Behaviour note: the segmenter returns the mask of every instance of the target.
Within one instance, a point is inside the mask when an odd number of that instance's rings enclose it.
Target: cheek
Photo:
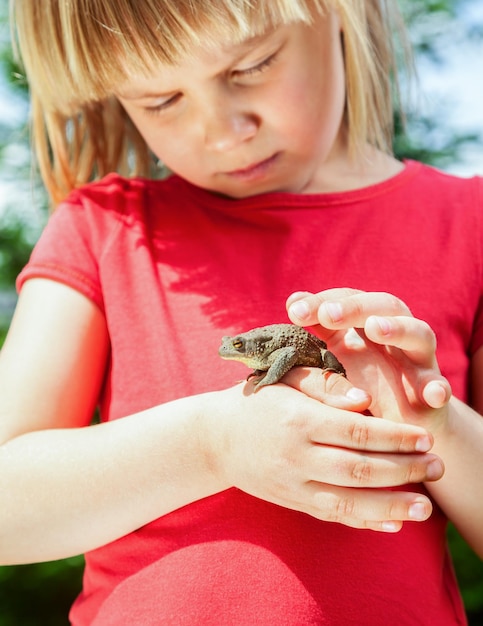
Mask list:
[[[293,83],[285,90],[275,109],[275,116],[283,133],[288,140],[309,146],[321,142],[332,142],[339,131],[345,108],[345,92],[343,84],[339,80],[327,83],[322,87],[312,85],[305,83]]]
[[[151,151],[158,159],[172,169],[177,163],[185,161],[185,165],[192,160],[186,158],[193,153],[193,146],[185,132],[177,128],[176,123],[165,124],[160,122],[155,115],[148,115],[137,110],[132,109],[128,106],[125,106],[126,112]]]
[[[179,165],[183,165],[184,169],[189,168],[192,163],[196,161],[194,157],[194,147],[185,133],[181,133],[174,129],[164,128],[161,130],[152,125],[144,131],[140,129],[142,135],[150,149],[157,158],[170,169],[177,171]]]
[[[287,138],[299,138],[312,144],[320,138],[324,137],[331,138],[339,131],[345,108],[345,74],[342,56],[333,51],[319,50],[318,57],[325,59],[325,63],[315,64],[312,59],[304,57],[299,64],[305,71],[291,74],[277,90],[272,100],[275,119],[282,120],[286,129]]]

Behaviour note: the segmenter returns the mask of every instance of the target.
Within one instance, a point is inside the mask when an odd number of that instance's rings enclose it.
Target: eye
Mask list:
[[[245,69],[235,70],[234,75],[237,76],[250,76],[254,75],[259,74],[267,70],[273,64],[276,59],[278,52],[276,52],[263,60],[259,63],[254,66]]]
[[[239,349],[243,347],[243,341],[240,339],[235,339],[233,342],[233,346],[235,349]]]
[[[167,110],[173,106],[181,99],[182,95],[180,94],[176,94],[164,101],[163,101],[158,104],[151,106],[147,106],[143,108],[147,114],[153,115],[161,113]]]

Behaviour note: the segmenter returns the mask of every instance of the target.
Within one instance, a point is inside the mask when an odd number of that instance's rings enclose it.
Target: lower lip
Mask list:
[[[228,176],[235,179],[242,181],[252,181],[260,179],[266,176],[267,173],[278,157],[278,153],[265,160],[260,162],[253,166],[245,169],[228,172]]]

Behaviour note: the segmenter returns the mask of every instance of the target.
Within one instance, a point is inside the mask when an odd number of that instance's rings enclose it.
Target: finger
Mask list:
[[[284,376],[283,381],[286,384],[325,404],[333,407],[347,410],[360,412],[368,409],[372,401],[371,397],[365,390],[357,388],[345,377],[339,374],[332,372],[324,371],[318,368],[296,367]]]
[[[436,337],[430,326],[425,322],[412,317],[399,316],[390,318],[376,316],[372,316],[366,321],[365,334],[371,341],[383,345],[389,345],[400,349],[416,364],[427,368],[418,372],[418,386],[420,398],[431,408],[441,408],[450,400],[452,393],[450,384],[438,371],[435,359],[436,345]]]
[[[318,322],[323,326],[330,329],[337,329],[355,327],[363,328],[368,317],[375,315],[390,317],[399,316],[412,316],[409,308],[398,298],[391,294],[382,292],[359,292],[337,300],[331,300],[325,294],[322,299],[321,294],[317,294],[319,302],[318,315]],[[310,306],[314,306],[316,302],[310,302]],[[303,298],[302,302],[307,302],[307,298]]]
[[[344,488],[316,483],[312,483],[307,486],[307,490],[310,495],[310,504],[305,511],[317,518],[328,521],[341,523],[355,528],[368,529],[384,532],[396,532],[401,529],[404,521],[423,521],[429,518],[432,512],[432,503],[425,495],[406,492]]]
[[[330,446],[310,446],[306,452],[307,467],[311,468],[313,480],[338,486],[365,488],[383,488],[396,487],[413,483],[432,482],[440,479],[444,472],[444,467],[440,458],[433,454],[387,454],[367,452],[363,453]]]
[[[293,293],[287,298],[286,303],[286,308],[289,309],[292,304],[300,300],[302,300],[306,297],[310,297],[312,294],[313,296],[312,292],[304,291],[298,291]]]
[[[427,323],[414,317],[404,316],[385,317],[378,315],[374,315],[367,318],[364,328],[366,336],[373,342],[383,345],[389,345],[400,349],[416,363],[429,367],[435,363],[436,339],[435,333]]]
[[[419,426],[386,420],[342,410],[324,411],[324,420],[312,420],[307,432],[311,441],[321,445],[325,444],[351,450],[393,453],[409,453],[427,452],[433,447],[433,437],[427,430]]]
[[[339,300],[361,292],[347,288],[337,288],[320,292],[315,294],[310,292],[296,292],[290,295],[286,302],[287,312],[292,322],[298,325],[302,325],[311,326],[319,323],[318,318],[318,312],[321,305],[327,300]]]
[[[312,294],[308,292],[296,292],[287,299],[286,306],[288,315],[291,321],[295,324],[303,326],[311,326],[318,323],[318,319],[317,314],[319,306],[322,304],[323,300],[319,298],[316,294]]]
[[[442,377],[437,379],[432,379],[423,386],[422,393],[422,397],[428,406],[435,409],[441,408],[447,404],[452,396],[452,392],[450,384],[445,378]]]
[[[298,291],[291,294],[286,300],[287,308],[293,303],[306,297],[314,296],[319,297],[321,301],[333,299],[338,300],[355,294],[364,293],[360,290],[346,287],[341,287],[324,290],[315,294],[313,292],[305,291]]]

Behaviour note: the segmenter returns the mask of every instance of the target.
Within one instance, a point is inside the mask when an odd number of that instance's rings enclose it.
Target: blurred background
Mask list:
[[[395,110],[396,137],[394,148],[399,157],[414,158],[441,168],[446,171],[466,176],[483,173],[483,0],[400,0],[400,6],[409,28],[410,39],[414,48],[417,78],[411,83],[403,78],[403,100],[406,111],[406,126],[401,125],[401,110]],[[4,337],[15,303],[14,279],[24,264],[48,216],[47,200],[31,158],[28,127],[28,86],[12,55],[8,22],[8,0],[0,0],[0,346]],[[0,626],[66,626],[69,606],[80,589],[83,563],[81,556],[61,561],[27,566],[0,567]],[[468,616],[470,626],[483,626],[483,564],[451,527],[449,531],[450,545]]]

